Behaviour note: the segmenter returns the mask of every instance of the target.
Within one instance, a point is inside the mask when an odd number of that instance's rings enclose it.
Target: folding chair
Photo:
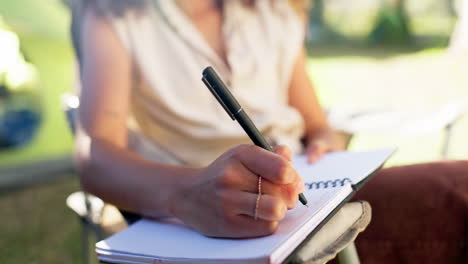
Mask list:
[[[91,235],[93,235],[97,241],[104,239],[105,235],[119,230],[125,228],[126,224],[120,213],[115,207],[105,204],[101,199],[97,197],[82,191],[78,191],[69,195],[66,200],[67,206],[78,216],[81,227],[81,242],[83,263],[89,263],[90,255],[89,251]],[[62,98],[62,104],[71,132],[75,135],[77,122],[77,112],[79,105],[79,100],[77,96],[69,94],[65,94]]]
[[[454,126],[466,112],[467,108],[466,104],[460,101],[452,101],[434,110],[400,110],[389,108],[363,108],[359,109],[345,108],[332,108],[328,113],[328,120],[332,127],[343,133],[349,142],[352,136],[362,133],[367,133],[371,132],[378,133],[385,133],[402,134],[406,136],[423,134],[438,131],[444,131],[443,144],[439,154],[443,160],[448,158],[450,143]]]

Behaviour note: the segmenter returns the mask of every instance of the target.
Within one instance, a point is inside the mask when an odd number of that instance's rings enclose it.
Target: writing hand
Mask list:
[[[276,231],[279,221],[284,218],[287,210],[292,208],[297,204],[298,194],[304,190],[304,183],[290,162],[291,155],[288,149],[284,147],[276,147],[276,154],[252,145],[241,145],[226,152],[207,167],[199,169],[192,181],[184,184],[176,193],[177,201],[171,207],[174,215],[199,232],[207,236],[218,237],[254,237],[267,235]],[[257,195],[258,176],[262,177],[262,194],[259,201],[256,221],[254,218]]]

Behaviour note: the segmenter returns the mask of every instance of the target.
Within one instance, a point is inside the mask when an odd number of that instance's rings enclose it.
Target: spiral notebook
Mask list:
[[[96,251],[100,260],[107,263],[230,263],[271,264],[287,263],[291,254],[308,238],[348,199],[360,188],[373,173],[378,170],[393,153],[394,149],[379,150],[363,152],[338,152],[327,154],[318,162],[311,165],[306,162],[306,158],[299,156],[294,158],[293,162],[297,170],[304,179],[306,190],[304,194],[309,202],[308,207],[298,204],[295,209],[289,211],[280,224],[278,231],[269,236],[250,239],[226,239],[208,238],[192,230],[176,219],[167,219],[159,221],[141,220],[128,228],[96,244]]]

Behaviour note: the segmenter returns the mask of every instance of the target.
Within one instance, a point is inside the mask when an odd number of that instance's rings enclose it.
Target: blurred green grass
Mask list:
[[[0,263],[22,263],[26,264],[53,263],[81,263],[80,238],[80,232],[78,219],[65,205],[66,196],[79,188],[77,180],[66,176],[65,179],[49,184],[34,186],[27,189],[8,192],[0,194],[0,210],[2,214],[2,220],[0,226]]]
[[[420,52],[407,50],[377,49],[365,49],[357,50],[352,47],[343,46],[312,49],[309,65],[309,71],[316,85],[320,99],[326,107],[349,105],[354,106],[373,106],[384,103],[395,106],[410,106],[417,103],[436,107],[453,98],[468,98],[468,92],[465,71],[446,61],[443,50],[427,50]],[[17,150],[0,153],[0,166],[20,163],[36,159],[48,158],[69,153],[72,148],[72,140],[60,107],[60,96],[64,91],[69,91],[73,83],[73,56],[67,33],[69,17],[65,9],[58,1],[30,0],[0,1],[0,13],[15,31],[20,35],[24,52],[38,68],[42,81],[41,91],[44,108],[44,121],[39,133],[32,144]],[[76,178],[64,177],[63,180],[43,185],[33,186],[23,190],[14,190],[0,195],[0,210],[5,216],[0,227],[0,263],[80,263],[79,225],[77,219],[65,205],[65,197],[80,188]],[[375,133],[358,135],[353,142],[352,149],[363,149],[383,146],[396,145],[400,148],[399,153],[392,159],[391,164],[401,164],[426,161],[438,159],[443,136],[441,132],[435,132],[431,134],[412,136],[400,136],[389,133]],[[455,127],[450,156],[454,158],[466,158],[468,154],[466,134],[468,130],[468,121],[465,117]]]

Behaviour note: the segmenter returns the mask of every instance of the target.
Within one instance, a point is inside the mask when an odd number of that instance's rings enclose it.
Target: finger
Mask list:
[[[298,197],[299,193],[303,191],[303,187],[304,185],[301,178],[299,176],[298,179],[295,183],[291,184],[283,185],[274,184],[266,180],[262,180],[262,194],[269,195],[282,200],[286,204],[288,209],[291,209],[295,207],[298,201]]]
[[[301,177],[297,177],[294,183],[288,184],[277,184],[270,182],[267,178],[262,178],[261,185],[261,190],[262,194],[268,194],[275,197],[279,198],[284,201],[287,205],[289,209],[294,208],[297,203],[299,193],[304,191],[304,185],[303,181]],[[236,186],[239,186],[238,190],[252,193],[257,195],[258,191],[259,176],[254,174],[241,164],[235,169],[239,175],[238,177],[234,177]]]
[[[259,219],[256,220],[249,216],[243,215],[238,215],[235,219],[235,221],[232,228],[229,228],[232,230],[228,237],[233,238],[244,238],[259,237],[269,235],[273,233],[278,229],[279,223],[278,221],[270,221]]]
[[[245,193],[238,195],[237,205],[235,203],[236,209],[236,213],[239,215],[245,215],[255,219],[255,212],[257,215],[257,219],[269,221],[279,221],[283,219],[287,211],[287,207],[285,203],[280,199],[276,197],[269,195],[264,194],[260,196],[258,203],[258,207],[256,211],[255,209],[257,202],[258,194]]]
[[[274,151],[275,153],[280,155],[289,161],[293,160],[292,159],[292,154],[290,149],[286,146],[282,145],[277,145],[279,146],[275,146]]]
[[[272,182],[265,178],[262,178],[261,186],[261,190],[262,194],[267,194],[273,196],[282,200],[286,204],[288,209],[292,209],[297,205],[298,199],[298,194],[305,190],[304,182],[300,176],[298,176],[293,183],[287,184],[277,184]],[[253,173],[240,162],[236,162],[234,170],[236,173],[236,175],[230,179],[234,180],[233,184],[237,186],[237,190],[248,192],[255,194],[259,193],[258,192],[258,188],[259,176]]]
[[[248,169],[253,173],[267,179],[276,184],[288,184],[293,183],[297,180],[298,174],[289,161],[280,155],[265,150],[253,145],[242,145],[244,146],[237,147],[233,155],[237,159]]]
[[[317,161],[322,157],[324,153],[328,152],[330,149],[330,148],[326,142],[320,141],[314,141],[310,143],[307,149],[307,153],[306,153],[308,160],[309,163],[313,163]]]

